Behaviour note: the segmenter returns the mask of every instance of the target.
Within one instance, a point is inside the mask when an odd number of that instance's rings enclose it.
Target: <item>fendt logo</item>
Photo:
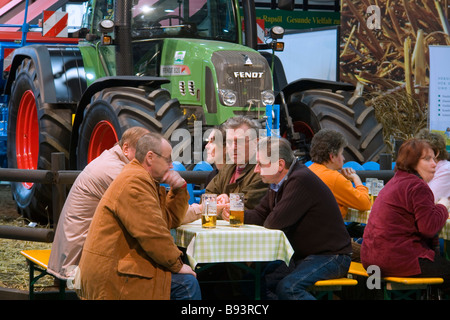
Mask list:
[[[240,71],[242,72],[234,72],[234,74],[235,78],[250,79],[259,79],[263,77],[264,73],[265,72],[246,72]]]

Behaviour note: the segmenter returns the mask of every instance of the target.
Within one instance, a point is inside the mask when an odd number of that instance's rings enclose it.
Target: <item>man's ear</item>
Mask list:
[[[283,171],[286,165],[286,164],[285,160],[280,158],[278,161],[279,163],[278,173],[279,173]]]
[[[124,142],[122,146],[122,150],[125,156],[128,157],[130,147],[128,143],[129,142]]]
[[[148,166],[151,166],[152,163],[154,158],[154,153],[152,151],[148,151],[145,157],[145,160],[144,160]]]

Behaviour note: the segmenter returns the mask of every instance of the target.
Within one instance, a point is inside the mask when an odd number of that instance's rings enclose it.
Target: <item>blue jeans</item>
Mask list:
[[[347,277],[348,270],[351,262],[350,256],[344,255],[310,255],[304,259],[291,263],[288,268],[283,262],[277,261],[268,265],[265,270],[265,283],[267,288],[266,299],[293,300],[316,300],[314,296],[307,291],[307,288],[313,285],[316,281],[336,278]]]
[[[193,275],[189,274],[182,274],[178,273],[176,274],[172,273],[171,289],[170,300],[201,300],[201,292],[199,284],[197,280]]]

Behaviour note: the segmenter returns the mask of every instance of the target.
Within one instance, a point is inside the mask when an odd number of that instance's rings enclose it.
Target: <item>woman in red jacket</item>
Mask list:
[[[433,178],[436,165],[434,152],[428,143],[422,140],[412,139],[403,143],[399,151],[396,162],[395,175],[380,192],[372,208],[364,234],[363,243],[361,249],[361,262],[365,268],[371,265],[376,265],[380,268],[382,276],[401,276],[440,277],[444,278],[444,282],[450,282],[450,262],[436,253],[433,247],[433,241],[446,222],[449,217],[448,208],[448,199],[443,199],[435,205],[433,193],[426,183]]]

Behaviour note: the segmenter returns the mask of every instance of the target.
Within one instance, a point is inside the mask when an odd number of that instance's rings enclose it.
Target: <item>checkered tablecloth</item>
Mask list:
[[[367,224],[368,218],[369,218],[370,210],[368,211],[359,211],[355,209],[354,209],[349,208],[348,211],[345,221],[350,222],[355,222]],[[445,240],[450,240],[450,219],[447,219],[446,223],[439,234],[439,237],[444,239]]]
[[[217,227],[213,229],[202,229],[200,219],[189,224],[182,225],[176,229],[175,242],[178,246],[187,248],[186,252],[189,259],[190,265],[194,268],[199,263],[238,262],[254,262],[282,260],[288,264],[291,257],[294,251],[288,240],[283,232],[279,230],[271,230],[260,226],[250,225],[244,225],[238,228],[229,226],[227,221],[217,220]]]

